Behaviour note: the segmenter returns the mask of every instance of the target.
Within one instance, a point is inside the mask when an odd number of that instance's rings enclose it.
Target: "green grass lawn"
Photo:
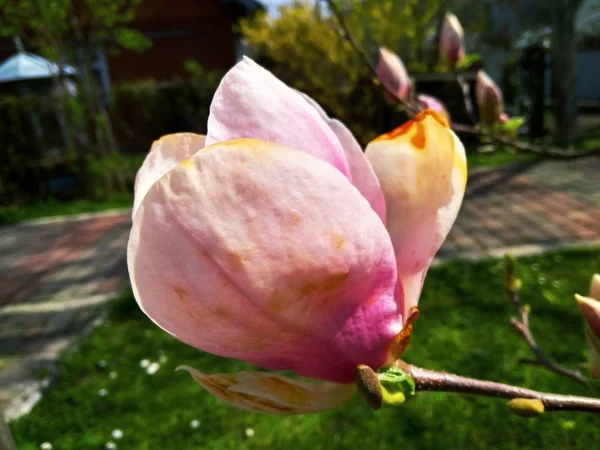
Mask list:
[[[0,225],[15,223],[20,221],[57,216],[97,212],[115,209],[130,208],[133,203],[133,195],[130,193],[121,193],[123,194],[113,195],[108,198],[99,200],[92,200],[54,201],[42,202],[29,205],[17,206],[0,207]]]
[[[30,414],[10,424],[20,450],[37,450],[42,442],[51,442],[56,450],[103,449],[107,441],[115,441],[119,449],[147,450],[236,449],[445,449],[597,449],[600,442],[600,417],[573,413],[549,413],[534,419],[522,419],[510,413],[504,400],[479,398],[442,393],[421,393],[401,407],[373,412],[357,397],[343,408],[318,415],[283,417],[246,413],[220,403],[195,384],[187,373],[173,372],[177,365],[186,364],[211,372],[230,372],[246,367],[244,363],[214,357],[180,343],[153,325],[138,309],[129,293],[114,304],[110,319],[96,330],[81,347],[63,358],[56,384]],[[508,320],[514,311],[502,292],[503,270],[501,261],[491,260],[479,263],[456,261],[431,269],[420,304],[422,314],[415,327],[412,342],[405,359],[420,366],[521,385],[540,390],[586,395],[585,388],[542,369],[519,365],[517,359],[530,356],[526,347],[511,330]],[[600,250],[571,250],[520,260],[519,273],[523,281],[522,298],[532,306],[532,328],[547,354],[574,368],[587,358],[581,318],[573,299],[573,292],[586,293],[592,272],[600,272]],[[150,375],[139,366],[142,360],[158,361],[163,356],[163,361],[157,373]],[[114,440],[110,434],[117,428],[123,431],[122,439]],[[200,421],[197,428],[190,426],[193,420]]]
[[[536,155],[532,154],[521,154],[506,150],[497,150],[490,152],[478,152],[475,148],[467,153],[467,168],[500,166],[520,162],[526,162],[535,160],[540,158]]]

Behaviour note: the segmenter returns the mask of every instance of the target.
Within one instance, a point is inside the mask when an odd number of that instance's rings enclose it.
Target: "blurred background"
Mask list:
[[[388,104],[368,67],[346,39],[325,1],[275,0],[0,0],[0,411],[9,425],[0,429],[0,448],[38,449],[347,448],[557,448],[596,448],[600,439],[600,422],[595,418],[567,415],[526,421],[509,415],[502,403],[433,393],[400,409],[373,413],[356,399],[347,408],[314,417],[272,418],[235,411],[215,401],[184,376],[171,371],[182,362],[212,372],[233,370],[244,365],[197,352],[168,337],[140,314],[128,289],[125,257],[135,176],[153,141],[166,134],[187,131],[205,134],[211,98],[223,74],[246,54],[291,86],[310,94],[330,115],[344,121],[362,145],[408,120],[403,109]],[[526,292],[539,315],[535,326],[551,354],[574,367],[586,362],[585,342],[572,294],[586,292],[591,273],[600,271],[600,164],[597,156],[573,161],[553,161],[481,139],[471,133],[463,135],[471,174],[463,210],[425,285],[423,313],[409,355],[420,365],[568,393],[585,393],[582,387],[534,367],[517,364],[528,351],[506,325],[512,309],[502,294],[502,266],[495,258],[510,250],[525,256],[522,275],[529,283]],[[516,138],[528,143],[557,146],[576,152],[600,147],[600,0],[339,0],[344,21],[373,62],[381,45],[400,55],[419,93],[435,96],[445,104],[453,123],[475,126],[479,118],[474,97],[477,70],[484,69],[502,90],[507,114],[525,118]],[[440,24],[449,11],[461,21],[468,56],[457,73],[444,64],[438,46]]]

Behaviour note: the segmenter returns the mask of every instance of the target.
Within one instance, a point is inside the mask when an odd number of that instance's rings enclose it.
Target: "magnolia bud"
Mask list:
[[[386,101],[393,103],[406,98],[410,91],[410,80],[406,69],[402,61],[399,56],[385,48],[381,47],[379,51],[379,59],[377,67],[377,75],[379,79],[383,84],[388,92],[385,93]]]
[[[596,274],[592,279],[589,297],[584,297],[576,294],[575,298],[585,318],[587,325],[587,339],[590,355],[590,366],[592,377],[596,379],[600,379],[600,275]]]
[[[440,35],[440,41],[439,43],[441,52],[445,59],[453,66],[454,66],[465,57],[464,35],[464,31],[458,19],[454,14],[449,13],[445,16]]]
[[[508,119],[503,111],[503,100],[501,91],[491,78],[482,70],[477,73],[476,90],[476,99],[479,110],[480,122],[486,126],[492,126]]]

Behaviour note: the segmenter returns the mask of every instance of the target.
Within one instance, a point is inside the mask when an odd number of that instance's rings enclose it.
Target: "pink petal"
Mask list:
[[[600,301],[591,297],[584,297],[576,294],[575,298],[586,321],[587,325],[586,329],[587,333],[586,339],[589,347],[589,360],[592,378],[600,380]]]
[[[268,369],[296,371],[300,375],[341,383],[352,382],[356,365],[360,363],[378,367],[385,361],[389,345],[402,326],[403,299],[394,297],[396,273],[392,244],[381,221],[364,198],[337,169],[307,154],[279,145],[251,139],[239,139],[210,146],[186,160],[156,183],[148,193],[135,218],[128,249],[128,265],[135,296],[143,310],[160,326],[184,342],[214,354],[245,360]]]
[[[587,323],[596,339],[600,339],[600,302],[593,298],[581,296],[576,294],[575,297],[578,304],[585,318]]]
[[[379,179],[385,196],[387,213],[386,225],[394,246],[398,268],[398,275],[402,282],[405,302],[405,316],[411,307],[417,305],[424,277],[435,254],[439,249],[453,224],[461,204],[466,183],[466,160],[463,146],[448,126],[446,121],[432,110],[425,110],[410,121],[392,132],[378,138],[368,145],[366,153]]]
[[[191,133],[178,133],[164,136],[154,142],[150,150],[136,176],[134,188],[134,201],[132,213],[132,217],[134,217],[144,197],[155,182],[185,159],[204,147],[205,140],[205,136]]]
[[[594,274],[592,278],[590,289],[590,297],[596,299],[599,303],[600,301],[600,274]]]
[[[432,96],[421,94],[417,95],[417,101],[421,109],[431,109],[435,111],[445,119],[450,124],[450,117],[448,112],[443,103],[438,99]]]
[[[379,79],[388,90],[395,94],[397,98],[393,98],[388,91],[386,97],[391,102],[396,102],[400,99],[405,99],[409,93],[410,87],[410,82],[407,71],[401,59],[393,52],[385,48],[381,47],[379,51],[379,59],[377,67],[377,74]]]
[[[272,74],[245,56],[244,59],[226,74],[216,92],[211,105],[208,123],[207,145],[238,138],[253,138],[285,145],[304,151],[324,161],[328,162],[351,179],[350,170],[342,147],[335,135],[315,110],[306,103],[298,93],[284,84]]]
[[[336,119],[331,119],[314,99],[303,93],[301,94],[317,111],[335,133],[343,147],[347,158],[352,176],[352,183],[363,195],[369,202],[375,211],[385,223],[385,200],[378,180],[373,170],[360,145],[351,132],[342,122]]]

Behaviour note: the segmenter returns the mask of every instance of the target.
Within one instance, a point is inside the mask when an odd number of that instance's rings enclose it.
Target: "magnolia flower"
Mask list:
[[[417,101],[421,109],[431,109],[435,111],[440,115],[448,122],[450,122],[450,117],[448,111],[440,100],[434,97],[428,95],[422,94],[417,95]]]
[[[483,70],[479,70],[477,75],[476,86],[476,99],[479,110],[480,122],[486,126],[492,126],[497,123],[503,123],[508,120],[508,116],[504,113],[502,93],[498,87],[490,77]]]
[[[600,379],[600,274],[595,274],[592,279],[589,297],[584,297],[576,294],[575,297],[584,316],[588,325],[587,332],[587,339],[590,352],[590,365],[593,378]]]
[[[443,24],[440,33],[440,42],[439,42],[441,53],[450,64],[454,66],[465,57],[464,34],[463,29],[457,17],[454,14],[448,13],[445,16]]]
[[[411,308],[417,304],[425,273],[455,219],[463,197],[466,180],[465,150],[442,117],[429,110],[418,115],[414,120],[370,143],[365,155],[348,129],[339,121],[329,118],[313,100],[290,88],[247,57],[226,74],[216,92],[210,110],[207,136],[185,133],[166,136],[154,143],[136,178],[133,225],[128,246],[128,267],[135,297],[143,311],[159,326],[190,346],[221,356],[239,359],[270,370],[289,370],[318,381],[300,381],[272,372],[245,372],[211,375],[183,366],[204,388],[223,401],[246,410],[283,414],[299,414],[326,410],[345,403],[355,392],[354,378],[359,363],[377,369],[397,358],[405,346]]]
[[[402,61],[398,55],[386,48],[380,47],[379,52],[379,58],[377,68],[377,76],[386,88],[384,95],[386,99],[389,103],[395,103],[406,98],[410,92],[410,80],[406,69]]]

